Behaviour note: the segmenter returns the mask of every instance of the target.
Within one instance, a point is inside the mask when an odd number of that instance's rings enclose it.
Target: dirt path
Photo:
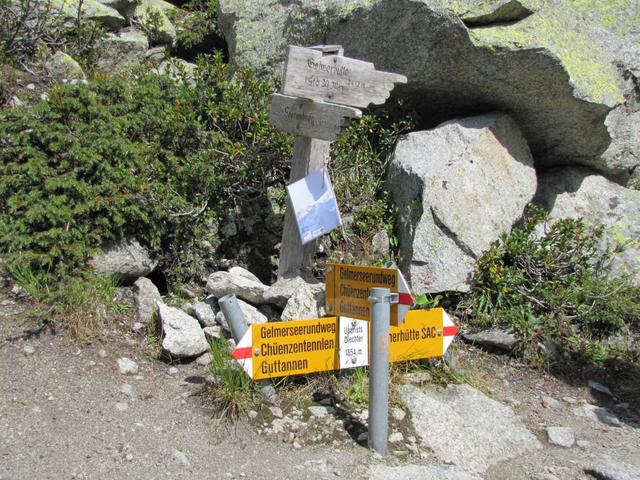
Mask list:
[[[340,442],[295,448],[292,444],[258,433],[258,428],[246,422],[218,424],[206,396],[201,395],[204,368],[194,364],[172,366],[150,358],[145,353],[143,336],[108,344],[96,344],[79,347],[66,336],[46,329],[37,332],[21,318],[22,305],[11,300],[4,291],[0,298],[0,479],[44,479],[83,478],[89,479],[156,478],[225,479],[230,478],[273,479],[369,478],[369,466],[381,463],[395,465],[428,463],[431,457],[427,454],[379,458],[345,435]],[[588,388],[572,386],[554,377],[516,364],[505,357],[490,355],[472,349],[459,351],[460,360],[489,395],[508,404],[536,435],[544,446],[541,450],[493,467],[482,476],[486,480],[529,478],[548,480],[559,479],[591,479],[582,469],[589,463],[607,457],[640,467],[640,422],[635,414],[616,404],[614,400],[595,396]],[[606,406],[619,416],[622,425],[615,427],[571,413],[581,400]],[[547,444],[546,426],[572,427],[580,445],[568,449]],[[140,368],[137,374],[124,375],[118,370],[117,358],[132,358]],[[550,407],[544,399],[550,397],[559,402]]]
[[[358,472],[363,472],[370,453],[358,445],[346,444],[340,448],[308,448],[298,450],[287,444],[275,444],[259,436],[254,429],[242,423],[219,426],[205,398],[200,396],[203,367],[194,364],[174,366],[179,372],[171,374],[169,365],[143,357],[140,345],[92,345],[79,348],[63,335],[57,335],[45,330],[37,334],[29,334],[30,326],[23,324],[11,305],[1,305],[0,326],[0,479],[58,479],[71,478],[104,479],[202,478],[307,479],[312,471],[315,478],[330,478],[348,473],[350,478],[359,478]],[[117,358],[129,357],[138,363],[138,375],[122,375],[118,369]],[[136,390],[135,399],[120,390],[125,383]]]

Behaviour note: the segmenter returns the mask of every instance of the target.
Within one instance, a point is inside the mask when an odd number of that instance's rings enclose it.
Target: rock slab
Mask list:
[[[386,480],[391,479],[414,480],[482,480],[482,477],[454,466],[411,465],[407,465],[399,466],[375,465],[369,468],[369,480]]]
[[[132,240],[125,244],[111,245],[105,245],[103,248],[103,253],[95,255],[90,259],[89,264],[97,274],[105,276],[117,276],[122,282],[131,282],[140,277],[146,276],[153,272],[157,265],[157,261],[152,259],[148,250],[135,240]]]
[[[477,390],[467,385],[449,385],[443,393],[432,390],[423,391],[413,385],[404,385],[400,387],[400,396],[411,413],[413,423],[423,445],[431,449],[440,461],[453,464],[465,469],[481,473],[495,464],[537,449],[542,447],[535,436],[527,429],[509,407],[487,397]]]
[[[550,171],[542,175],[539,180],[539,189],[534,202],[548,210],[552,219],[571,218],[581,218],[588,224],[605,227],[605,245],[613,248],[622,247],[623,251],[615,255],[611,267],[612,273],[617,276],[628,276],[635,285],[640,285],[640,191],[625,188],[585,168],[567,167]]]
[[[195,357],[209,350],[209,346],[201,327],[197,320],[176,308],[168,306],[161,302],[158,302],[158,311],[164,336],[162,343],[163,348],[173,357],[180,358]]]
[[[148,322],[152,320],[154,314],[157,309],[157,304],[163,300],[157,288],[152,281],[144,277],[139,277],[134,283],[134,290],[133,288],[134,299],[137,309],[139,319],[144,322]]]
[[[609,458],[605,458],[596,461],[583,470],[587,473],[593,475],[597,478],[609,480],[638,480],[640,477],[638,467],[633,466],[621,461]]]
[[[511,328],[492,327],[472,333],[468,332],[463,332],[461,336],[467,342],[489,349],[495,349],[509,352],[515,347],[517,340],[515,334]]]
[[[411,133],[399,141],[392,156],[388,173],[387,184],[399,211],[400,269],[407,273],[413,290],[422,292],[469,291],[476,258],[521,218],[524,208],[533,198],[537,185],[531,152],[518,127],[509,116],[501,114],[489,114],[447,122],[432,130]]]
[[[206,290],[217,298],[220,298],[226,295],[233,294],[242,299],[255,304],[262,304],[264,301],[264,293],[269,289],[266,285],[249,277],[245,274],[239,273],[236,269],[235,273],[223,271],[214,272],[209,277],[206,284]]]

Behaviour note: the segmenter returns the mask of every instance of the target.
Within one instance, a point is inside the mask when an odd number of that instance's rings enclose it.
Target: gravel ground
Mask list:
[[[0,289],[0,479],[109,479],[132,478],[281,479],[370,478],[372,466],[425,466],[434,461],[431,451],[402,452],[380,459],[347,435],[337,435],[332,443],[314,443],[311,438],[296,447],[280,435],[266,435],[264,425],[245,420],[234,423],[216,417],[209,398],[203,394],[204,368],[194,363],[171,365],[150,357],[144,336],[110,336],[116,340],[79,346],[67,334],[36,328],[23,318],[24,304]],[[458,350],[459,364],[467,370],[478,389],[510,406],[542,443],[542,449],[494,466],[482,475],[483,480],[536,479],[542,480],[607,478],[640,480],[640,423],[637,414],[609,397],[596,393],[584,385],[572,385],[549,374],[528,368],[507,357],[487,354],[470,347]],[[589,418],[577,416],[572,411],[582,403],[607,407],[622,420],[617,427]],[[567,448],[548,444],[546,427],[569,427],[580,444]],[[594,477],[584,472],[586,466],[605,460],[617,467],[623,465],[627,476]],[[117,361],[126,356],[137,363],[138,373],[122,374]],[[403,432],[405,439],[412,436],[410,429]]]
[[[345,475],[351,478],[362,478],[371,453],[355,444],[345,444],[343,448],[313,446],[301,450],[284,443],[274,443],[258,435],[255,428],[241,422],[232,425],[216,419],[205,398],[201,395],[203,368],[194,364],[174,366],[178,371],[172,375],[168,364],[145,357],[141,345],[109,344],[77,346],[64,334],[53,334],[47,330],[37,333],[21,321],[18,306],[5,304],[0,307],[0,460],[0,479],[114,479],[127,478],[146,479],[165,478],[216,479],[238,478],[267,479],[280,478],[289,479],[328,478]],[[136,375],[120,373],[116,359],[122,357],[132,358],[140,368]]]

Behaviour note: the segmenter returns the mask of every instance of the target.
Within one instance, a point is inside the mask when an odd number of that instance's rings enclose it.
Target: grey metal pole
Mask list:
[[[236,343],[238,343],[248,328],[248,324],[239,306],[236,296],[231,294],[222,297],[217,301],[226,319],[231,331],[233,337]]]
[[[372,288],[369,300],[371,304],[371,333],[369,350],[370,354],[369,418],[369,447],[384,456],[388,453],[388,392],[389,370],[389,341],[390,307],[391,297],[389,288]]]
[[[234,339],[237,344],[249,328],[246,320],[239,306],[236,296],[231,294],[218,298],[218,303],[227,321]],[[261,395],[268,401],[275,403],[277,400],[277,395],[274,388],[268,380],[259,381]]]

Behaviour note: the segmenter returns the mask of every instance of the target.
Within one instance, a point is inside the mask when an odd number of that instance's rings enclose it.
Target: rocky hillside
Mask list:
[[[640,4],[635,0],[182,0],[0,0],[0,311],[0,355],[27,377],[33,360],[42,389],[36,396],[4,368],[0,417],[8,419],[0,455],[12,459],[0,476],[45,475],[42,469],[16,461],[41,444],[35,426],[42,411],[51,412],[51,433],[59,411],[67,432],[73,432],[89,412],[72,410],[59,385],[88,392],[85,403],[103,415],[94,398],[112,398],[114,409],[107,415],[109,447],[94,434],[106,423],[91,415],[92,431],[72,437],[74,476],[93,478],[85,466],[82,446],[108,450],[124,475],[145,476],[152,467],[211,479],[209,456],[227,477],[246,476],[227,467],[245,461],[221,447],[212,451],[204,420],[186,422],[200,440],[195,447],[175,428],[191,393],[211,400],[217,413],[243,412],[243,427],[258,448],[241,468],[260,479],[263,448],[273,471],[304,479],[316,467],[323,478],[352,472],[358,478],[582,478],[637,478],[638,411],[640,401]],[[392,379],[394,402],[390,461],[353,464],[367,440],[365,373],[331,375],[272,386],[253,384],[229,365],[229,348],[237,344],[218,300],[232,293],[249,325],[325,316],[324,274],[326,261],[379,265],[393,260],[405,274],[415,297],[414,308],[445,307],[462,331],[447,360],[399,366]],[[269,123],[270,96],[279,86],[287,45],[341,45],[347,57],[374,62],[376,69],[407,76],[385,105],[366,109],[333,144],[327,162],[344,225],[315,244],[313,271],[277,279],[293,139]],[[74,338],[94,345],[71,355],[67,342],[41,332],[63,326]],[[158,418],[164,456],[143,456],[152,422]],[[293,467],[271,450],[275,441],[297,461]],[[49,364],[58,361],[78,371],[71,379]],[[69,473],[54,447],[55,474]],[[125,419],[135,432],[129,443],[121,441]],[[289,400],[295,387],[315,402]],[[113,478],[113,469],[100,460],[93,467]],[[112,349],[93,349],[103,339],[117,339]],[[192,379],[205,386],[196,392],[183,392]],[[322,460],[310,460],[306,447],[320,449]],[[173,412],[166,419],[146,405]],[[248,442],[234,439],[236,449],[245,450]],[[36,320],[36,330],[18,330]],[[105,383],[87,381],[96,372]],[[328,452],[327,444],[350,455]]]

